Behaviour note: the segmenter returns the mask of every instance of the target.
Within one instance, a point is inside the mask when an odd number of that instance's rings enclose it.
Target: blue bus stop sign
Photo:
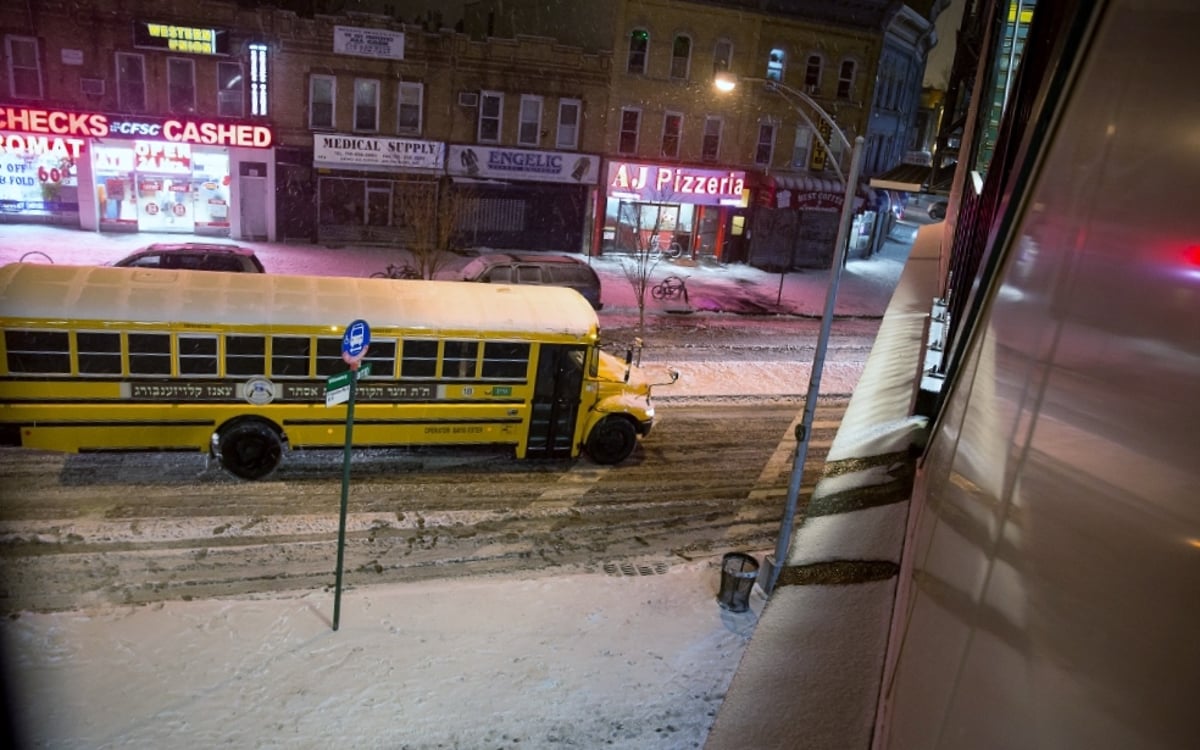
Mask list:
[[[342,341],[342,349],[343,359],[349,362],[360,360],[364,356],[370,341],[370,327],[364,320],[354,320],[347,328]]]

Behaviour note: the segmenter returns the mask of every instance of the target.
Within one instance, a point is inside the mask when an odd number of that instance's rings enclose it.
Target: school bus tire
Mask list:
[[[637,431],[631,420],[618,416],[609,416],[600,421],[592,430],[586,442],[586,450],[592,460],[601,465],[617,464],[629,457],[637,445]]]
[[[277,468],[282,458],[283,442],[280,431],[272,424],[262,419],[249,418],[237,420],[224,425],[218,432],[215,451],[220,464],[233,475],[246,480],[256,480],[267,476]]]

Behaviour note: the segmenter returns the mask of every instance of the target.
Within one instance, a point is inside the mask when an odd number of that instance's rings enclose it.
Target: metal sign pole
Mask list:
[[[352,436],[357,377],[357,372],[351,371],[349,398],[347,404],[347,417],[342,477],[341,496],[337,552],[335,595],[332,628],[336,632],[339,627],[346,525],[348,505],[348,496],[352,447]]]

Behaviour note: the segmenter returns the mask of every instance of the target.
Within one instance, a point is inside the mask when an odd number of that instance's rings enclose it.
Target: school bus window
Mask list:
[[[118,375],[122,373],[121,349],[120,334],[113,332],[76,332],[76,346],[79,375]]]
[[[156,334],[128,333],[129,369],[131,375],[171,375],[171,359],[170,338],[169,334]]]
[[[475,366],[481,342],[473,341],[447,340],[444,345],[442,377],[447,378],[470,378],[475,376]]]
[[[436,374],[438,344],[437,340],[416,340],[406,339],[402,341],[401,378],[433,378]]]
[[[214,376],[218,374],[217,365],[217,338],[212,336],[179,335],[178,340],[178,371],[181,376]]]
[[[233,335],[225,337],[225,371],[227,376],[240,376],[263,375],[265,371],[265,336],[243,336]]]
[[[342,358],[342,338],[317,338],[316,349],[316,375],[320,377],[328,377],[346,370],[348,366]]]
[[[385,377],[390,378],[394,377],[395,367],[396,340],[373,339],[369,345],[368,353],[363,362],[371,364],[371,373],[369,378]]]
[[[294,337],[272,336],[271,341],[271,374],[275,377],[309,377],[310,341],[309,337]]]
[[[7,366],[9,372],[55,374],[70,374],[70,360],[68,334],[64,331],[5,330],[5,342],[7,354]]]
[[[487,379],[518,380],[524,380],[528,369],[530,347],[529,343],[511,342],[485,342],[484,349],[481,377]]]

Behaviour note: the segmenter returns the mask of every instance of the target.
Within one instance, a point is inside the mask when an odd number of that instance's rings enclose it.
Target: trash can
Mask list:
[[[745,612],[749,606],[749,597],[758,574],[759,564],[753,556],[742,553],[735,552],[725,554],[722,560],[720,589],[718,595],[718,601],[721,607],[732,612]]]

